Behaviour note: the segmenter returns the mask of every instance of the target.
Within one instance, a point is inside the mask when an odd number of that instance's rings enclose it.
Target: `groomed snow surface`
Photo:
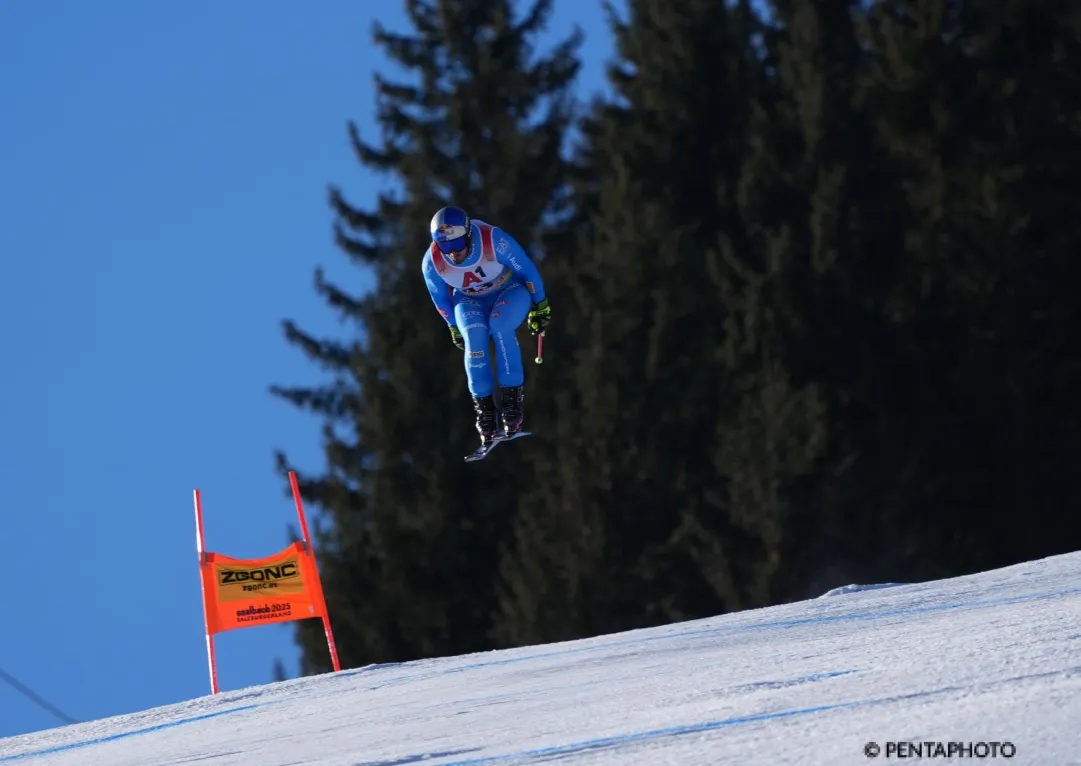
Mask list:
[[[359,669],[228,692],[133,714],[0,740],[0,763],[25,761],[39,766],[289,765],[378,766],[560,763],[569,764],[862,764],[885,761],[989,761],[1057,766],[1081,763],[1081,552],[966,577],[926,583],[849,586],[804,602],[573,642]]]

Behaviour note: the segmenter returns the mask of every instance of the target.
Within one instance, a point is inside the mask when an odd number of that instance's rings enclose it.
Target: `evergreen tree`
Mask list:
[[[875,150],[871,128],[855,104],[862,55],[850,17],[856,5],[849,1],[784,0],[772,3],[760,48],[763,82],[755,91],[739,188],[739,217],[747,233],[744,247],[725,249],[722,299],[730,311],[723,355],[732,391],[723,430],[727,437],[714,454],[716,470],[730,478],[725,505],[737,524],[762,542],[762,554],[741,579],[746,592],[743,604],[760,605],[816,594],[861,569],[868,540],[878,529],[852,502],[852,471],[865,471],[865,456],[846,425],[849,416],[858,421],[866,411],[865,372],[887,335],[874,307],[882,288],[875,283],[890,272],[892,179]]]
[[[331,190],[337,241],[343,251],[374,279],[374,289],[360,296],[317,277],[317,290],[354,325],[354,339],[315,339],[287,321],[286,336],[333,376],[327,385],[274,388],[281,397],[323,418],[327,468],[322,475],[300,477],[302,495],[323,514],[315,543],[343,667],[488,649],[497,645],[492,630],[497,560],[514,518],[520,482],[529,480],[527,460],[507,454],[513,471],[467,471],[460,457],[477,438],[461,359],[430,299],[419,269],[429,242],[428,221],[439,206],[454,203],[513,234],[527,249],[539,239],[543,218],[558,212],[566,177],[561,153],[572,106],[567,91],[577,71],[575,34],[544,57],[534,58],[532,46],[550,11],[551,0],[537,0],[518,21],[505,0],[408,0],[407,11],[415,33],[396,34],[377,26],[372,37],[395,62],[414,74],[413,82],[395,83],[378,79],[378,118],[384,133],[381,147],[365,143],[352,123],[349,128],[359,161],[369,169],[398,177],[400,193],[380,195],[376,211],[357,210],[336,187]],[[325,642],[315,621],[298,622],[303,674],[327,669]],[[287,458],[279,455],[279,470],[291,470]]]
[[[609,70],[616,103],[598,103],[584,126],[585,143],[579,155],[574,219],[567,225],[562,247],[552,249],[547,266],[560,299],[560,330],[560,361],[554,385],[544,385],[559,450],[554,459],[541,466],[526,501],[535,513],[521,515],[513,549],[504,562],[504,634],[513,642],[545,641],[701,616],[740,605],[733,561],[755,554],[728,546],[726,525],[711,504],[724,491],[710,461],[710,451],[725,435],[716,431],[723,384],[719,354],[725,310],[717,298],[716,268],[722,237],[740,238],[734,199],[748,98],[756,73],[751,37],[755,21],[747,2],[734,7],[709,0],[637,0],[629,4],[626,22],[609,9],[619,57]]]
[[[1074,256],[1079,231],[1067,212],[1073,197],[1063,192],[1078,168],[1078,74],[1081,28],[1077,9],[1047,2],[976,2],[960,4],[939,0],[895,0],[874,5],[865,13],[863,38],[872,60],[864,95],[884,148],[902,169],[898,184],[904,192],[904,265],[886,305],[897,337],[895,390],[902,395],[884,432],[894,446],[893,462],[908,474],[897,495],[907,518],[896,540],[909,576],[943,576],[981,569],[1076,546],[1081,540],[1081,529],[1064,510],[1076,504],[1078,488],[1063,457],[1076,447],[1081,433],[1071,390],[1078,383],[1079,355],[1069,338],[1078,322],[1071,286],[1079,274]]]

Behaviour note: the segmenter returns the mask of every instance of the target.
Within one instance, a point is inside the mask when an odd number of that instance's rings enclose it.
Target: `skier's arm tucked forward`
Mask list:
[[[451,288],[439,277],[430,253],[425,254],[422,264],[422,271],[426,285],[434,305],[439,313],[448,324],[452,340],[457,347],[464,351],[465,346],[463,338],[455,320]]]
[[[498,261],[513,271],[521,278],[530,294],[533,307],[528,316],[528,325],[534,334],[545,329],[550,320],[551,310],[547,301],[544,283],[536,264],[529,257],[522,246],[511,236],[497,227],[493,227],[492,242]]]

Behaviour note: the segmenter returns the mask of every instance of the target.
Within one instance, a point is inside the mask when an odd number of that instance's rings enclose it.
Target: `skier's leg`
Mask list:
[[[503,291],[495,302],[488,317],[488,321],[496,351],[496,369],[500,386],[504,388],[523,385],[524,373],[520,349],[515,332],[527,316],[531,303],[529,294],[524,285],[516,284]]]
[[[475,397],[491,396],[493,389],[492,371],[488,351],[489,340],[488,310],[484,304],[474,299],[462,298],[457,301],[454,310],[456,323],[463,336],[465,342],[464,361],[468,387],[471,394]]]
[[[455,321],[465,340],[464,362],[468,388],[472,397],[477,419],[476,424],[482,443],[486,443],[497,433],[496,409],[493,397],[493,377],[488,351],[490,329],[488,323],[488,306],[476,299],[460,298],[455,301]]]
[[[520,429],[524,418],[524,372],[520,350],[515,331],[527,317],[531,303],[530,296],[524,285],[517,284],[508,288],[501,293],[492,308],[488,320],[496,350],[496,370],[501,388],[503,421],[505,430],[508,435]]]

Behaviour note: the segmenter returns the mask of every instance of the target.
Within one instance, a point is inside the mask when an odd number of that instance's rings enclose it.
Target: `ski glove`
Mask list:
[[[452,341],[458,348],[464,351],[465,349],[465,342],[463,337],[457,326],[451,325],[449,328]]]
[[[550,321],[551,315],[551,311],[547,297],[535,305],[528,315],[527,320],[528,326],[534,336],[545,330]]]

